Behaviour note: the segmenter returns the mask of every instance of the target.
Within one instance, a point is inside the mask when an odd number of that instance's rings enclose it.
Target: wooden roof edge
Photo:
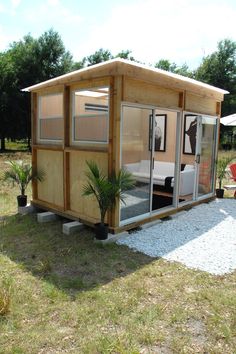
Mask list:
[[[21,90],[24,91],[29,92],[43,88],[49,87],[54,85],[66,83],[68,79],[69,81],[78,76],[78,78],[84,74],[89,74],[104,69],[112,69],[110,74],[121,74],[126,75],[126,70],[139,69],[144,70],[148,73],[160,76],[165,79],[176,80],[184,84],[189,84],[197,88],[215,92],[223,95],[230,93],[227,91],[216,87],[187,77],[176,74],[160,69],[155,68],[128,60],[119,58],[115,58],[108,61],[104,62],[88,67],[71,72],[57,77],[28,87]]]
[[[82,75],[85,73],[91,73],[95,71],[103,68],[107,66],[107,70],[111,66],[116,71],[118,59],[111,59],[111,60],[93,65],[88,67],[73,71],[42,82],[22,89],[21,91],[28,92],[39,90],[39,89],[54,86],[52,85],[65,84],[68,80],[70,81],[74,77]]]

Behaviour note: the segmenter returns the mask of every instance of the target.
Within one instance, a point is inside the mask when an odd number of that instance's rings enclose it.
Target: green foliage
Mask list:
[[[87,57],[86,58],[86,62],[87,66],[91,66],[102,62],[107,61],[113,58],[113,57],[110,51],[101,48],[93,54]]]
[[[121,169],[117,175],[113,173],[109,176],[104,175],[95,162],[91,161],[86,161],[89,171],[86,172],[87,179],[87,183],[83,189],[83,196],[89,196],[93,195],[96,199],[99,206],[101,218],[101,223],[104,224],[105,214],[106,216],[107,211],[112,209],[116,203],[117,200],[121,200],[123,203],[125,198],[124,193],[125,191],[134,187],[134,181],[132,175],[127,171]]]
[[[196,79],[221,88],[228,90],[231,94],[226,96],[222,106],[222,117],[236,112],[236,42],[229,39],[224,39],[218,43],[217,51],[203,58],[202,62],[198,68],[195,72],[195,77]]]
[[[219,185],[219,189],[223,188],[222,187],[222,182],[223,180],[226,176],[227,171],[226,170],[227,166],[236,158],[236,156],[231,155],[226,156],[228,155],[218,158],[217,165],[217,170],[216,174]]]
[[[132,51],[130,50],[122,50],[122,51],[118,53],[115,57],[117,58],[128,59],[126,60],[136,61],[134,57],[131,55]]]
[[[72,70],[72,57],[70,53],[66,51],[63,43],[58,33],[52,30],[52,29],[42,34],[37,40],[28,34],[21,40],[17,42],[13,42],[10,47],[6,52],[0,54],[0,113],[1,119],[0,132],[0,136],[2,144],[2,151],[5,148],[4,143],[4,138],[26,138],[30,139],[31,130],[30,109],[30,94],[21,91],[22,88],[38,83],[65,73]]]
[[[2,177],[4,181],[10,181],[17,184],[19,186],[21,193],[21,195],[25,195],[25,191],[27,187],[30,182],[35,180],[40,181],[42,181],[44,177],[44,172],[42,171],[35,171],[33,170],[31,165],[26,163],[23,161],[9,161],[8,164],[10,165],[10,169],[4,172]]]
[[[132,51],[128,50],[123,50],[114,56],[112,54],[109,50],[101,48],[98,50],[93,54],[82,59],[83,60],[75,64],[75,66],[80,68],[86,66],[90,66],[103,62],[116,58],[117,58],[127,59],[133,61],[138,61],[131,55]]]
[[[160,59],[155,65],[155,67],[163,70],[167,71],[184,76],[188,77],[192,77],[193,75],[193,74],[189,69],[186,63],[179,67],[178,67],[176,63],[171,63],[169,60],[165,59]]]

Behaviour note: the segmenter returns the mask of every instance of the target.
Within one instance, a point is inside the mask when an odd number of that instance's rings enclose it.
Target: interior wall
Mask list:
[[[83,96],[73,93],[74,97],[72,101],[73,106],[72,110],[73,114],[74,134],[74,137],[70,137],[71,143],[74,138],[74,140],[78,142],[91,141],[107,143],[107,138],[109,123],[109,91],[105,97],[92,97],[88,95]]]
[[[52,94],[39,96],[40,98],[41,106],[40,108],[41,118],[60,117],[64,116],[63,115],[63,97],[62,93],[57,93],[59,94]]]
[[[154,152],[154,156],[155,160],[160,161],[174,162],[175,160],[176,139],[176,130],[177,114],[178,113],[169,111],[161,110],[156,110],[156,114],[165,114],[167,115],[166,128],[166,147],[165,151],[156,151]]]
[[[123,120],[122,152],[123,160],[123,164],[135,162],[142,160],[150,159],[149,140],[149,115],[153,112],[150,110],[144,110],[132,107],[126,107],[122,114],[126,115]],[[166,147],[165,151],[156,151],[154,154],[155,160],[162,161],[173,162],[175,161],[176,137],[176,131],[177,113],[175,112],[164,110],[156,110],[156,114],[167,114],[166,135]],[[185,164],[193,164],[195,159],[193,155],[184,154],[182,149],[181,154],[181,161]],[[182,142],[183,140],[183,133],[182,135]]]

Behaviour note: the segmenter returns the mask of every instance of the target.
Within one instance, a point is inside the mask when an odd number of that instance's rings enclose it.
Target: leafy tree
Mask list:
[[[175,72],[175,71],[177,67],[178,66],[174,63],[171,63],[169,60],[165,59],[161,59],[155,64],[155,68],[157,68],[171,72]]]
[[[8,89],[4,85],[6,97],[5,104],[0,107],[1,117],[4,111],[4,116],[8,123],[11,121],[8,137],[14,138],[19,137],[24,138],[28,137],[28,142],[30,139],[31,128],[30,109],[30,94],[21,91],[22,88],[47,80],[72,70],[72,57],[70,53],[66,51],[63,43],[58,33],[51,29],[44,33],[36,40],[30,35],[25,36],[21,41],[11,43],[9,50],[1,57],[1,67],[8,65],[11,69],[13,74],[4,79],[8,84]],[[7,58],[7,63],[3,58]],[[3,79],[1,79],[2,84],[3,86]]]
[[[196,79],[229,91],[231,95],[226,95],[222,107],[222,117],[236,112],[236,42],[229,39],[224,39],[218,43],[217,51],[203,58],[202,62],[194,74]]]
[[[132,51],[130,50],[122,50],[122,51],[118,53],[115,57],[118,58],[127,59],[132,61],[136,61],[134,57],[132,56],[131,55]]]
[[[11,103],[11,91],[15,88],[16,84],[16,79],[12,63],[8,54],[9,53],[0,53],[0,89],[1,93],[0,98],[0,128],[1,150],[4,151],[5,149],[5,139],[15,134],[13,126],[12,121],[14,117],[14,108]]]
[[[87,66],[91,66],[99,63],[107,61],[113,58],[113,57],[110,51],[105,49],[100,48],[99,50],[98,50],[93,54],[85,58],[84,57]]]
[[[85,67],[86,59],[87,58],[83,58],[81,61],[75,62],[73,63],[72,67],[72,71],[81,69]]]
[[[155,65],[155,67],[160,69],[168,71],[174,73],[184,76],[191,77],[193,76],[193,74],[189,69],[186,63],[179,67],[178,67],[176,63],[172,62],[172,64],[169,60],[165,59],[160,59]]]

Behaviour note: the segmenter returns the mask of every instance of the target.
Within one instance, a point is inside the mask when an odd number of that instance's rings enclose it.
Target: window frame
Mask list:
[[[71,132],[70,137],[71,145],[78,146],[89,146],[93,145],[106,146],[109,144],[109,128],[110,106],[110,89],[109,85],[105,86],[93,87],[87,88],[75,89],[71,91],[71,101],[72,105],[71,114]],[[95,90],[99,90],[100,89],[108,89],[107,96],[108,94],[108,111],[106,112],[107,116],[107,120],[106,122],[107,124],[106,141],[88,140],[75,140],[75,92],[91,91]],[[104,117],[104,112],[103,112],[95,114],[97,117],[102,116]],[[93,114],[87,115],[83,114],[79,116],[77,116],[83,118],[87,116],[93,116]]]
[[[54,139],[42,138],[41,135],[41,120],[51,120],[56,118],[58,119],[62,119],[62,123],[64,122],[63,105],[63,92],[59,92],[61,91],[57,92],[41,94],[38,95],[38,99],[37,122],[37,126],[36,143],[42,144],[44,143],[62,145],[63,143],[64,138],[64,133],[62,135],[62,138],[58,139]],[[55,96],[57,95],[61,95],[62,97],[62,117],[54,116],[46,118],[42,118],[41,115],[41,103],[42,97]],[[63,127],[63,132],[64,132],[64,128]]]

